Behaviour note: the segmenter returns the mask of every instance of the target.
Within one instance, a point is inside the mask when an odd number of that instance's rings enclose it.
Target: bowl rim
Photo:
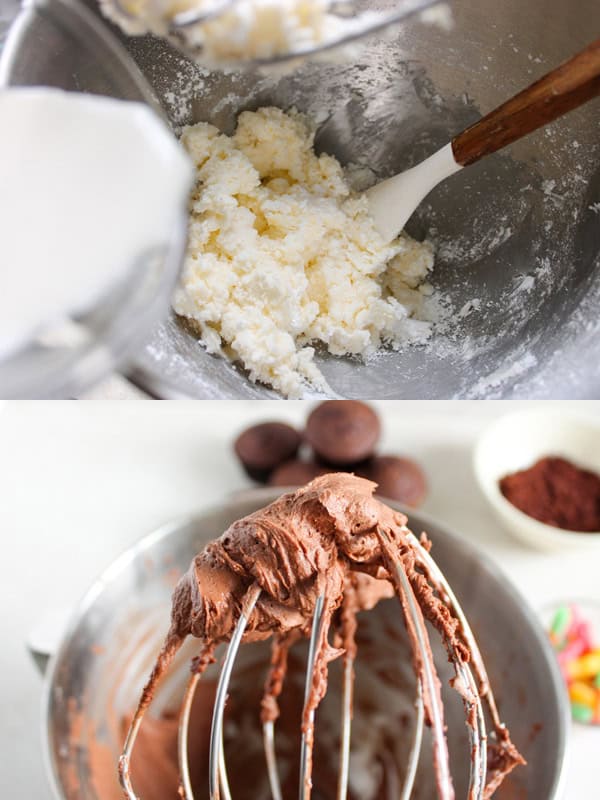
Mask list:
[[[600,547],[600,531],[575,531],[559,528],[535,519],[519,509],[503,496],[498,486],[498,479],[490,480],[483,476],[482,452],[489,439],[498,434],[499,430],[521,420],[534,419],[539,422],[543,418],[582,425],[595,430],[600,437],[600,420],[588,413],[572,411],[563,412],[557,408],[538,408],[536,409],[523,409],[505,414],[488,424],[478,436],[473,451],[472,464],[476,479],[480,489],[490,504],[505,516],[510,516],[512,525],[522,527],[526,524],[530,529],[531,533],[557,543],[589,547]]]
[[[46,775],[56,800],[65,800],[51,751],[51,703],[57,669],[63,653],[84,617],[107,584],[111,582],[132,562],[154,544],[180,529],[195,524],[199,520],[228,506],[234,508],[243,503],[254,502],[264,504],[271,502],[282,494],[296,488],[292,487],[264,487],[239,491],[224,496],[220,501],[202,506],[195,512],[177,517],[153,530],[128,547],[103,570],[75,606],[55,652],[50,657],[44,675],[44,683],[41,701],[41,731],[43,759]],[[387,503],[407,516],[411,525],[411,516],[419,521],[414,527],[432,528],[440,531],[454,542],[457,547],[475,551],[483,567],[498,581],[509,585],[534,638],[544,654],[560,722],[557,734],[557,770],[547,800],[560,800],[564,795],[570,759],[570,739],[568,735],[570,723],[570,708],[565,695],[559,668],[537,612],[529,604],[507,574],[484,552],[466,537],[426,513],[403,506],[395,501],[386,499]]]
[[[18,11],[8,27],[5,39],[0,50],[0,88],[7,89],[11,87],[11,71],[14,61],[18,55],[20,41],[24,34],[29,19],[37,13],[46,9],[51,2],[56,3],[70,14],[82,21],[111,53],[127,73],[146,104],[150,106],[161,118],[164,122],[168,123],[168,119],[150,84],[130,54],[110,28],[108,22],[101,18],[83,3],[72,0],[28,0]]]

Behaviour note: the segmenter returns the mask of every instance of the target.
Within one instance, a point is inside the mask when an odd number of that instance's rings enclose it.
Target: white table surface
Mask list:
[[[56,403],[6,403],[0,406],[0,596],[2,607],[0,621],[0,798],[8,800],[43,800],[50,797],[42,765],[39,727],[41,680],[24,646],[28,634],[48,610],[73,607],[94,577],[131,543],[168,519],[214,503],[232,491],[250,486],[230,452],[232,436],[246,424],[271,417],[300,423],[306,413],[306,402],[207,402],[188,403]],[[536,608],[569,594],[600,598],[599,564],[588,556],[545,555],[524,549],[508,537],[498,525],[475,485],[471,467],[471,449],[477,434],[491,419],[525,404],[494,402],[390,402],[379,404],[385,418],[384,450],[411,454],[426,467],[431,489],[424,509],[474,541],[496,560]],[[577,728],[565,800],[591,800],[600,794],[600,730]],[[563,407],[600,416],[600,402],[562,403]]]

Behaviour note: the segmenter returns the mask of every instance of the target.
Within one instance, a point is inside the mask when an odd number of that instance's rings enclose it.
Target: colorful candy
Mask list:
[[[590,723],[593,718],[593,710],[587,706],[579,703],[571,702],[571,711],[573,719],[578,722],[585,723]]]
[[[586,652],[586,646],[583,641],[576,639],[562,645],[558,652],[558,660],[565,673],[568,678],[575,678],[575,675],[570,675],[569,671],[578,658]]]
[[[571,618],[571,614],[569,608],[564,606],[556,610],[550,629],[550,638],[553,643],[558,643],[565,636],[570,624]]]
[[[567,685],[571,706],[572,717],[575,721],[586,724],[595,723],[600,724],[600,644],[594,642],[590,623],[582,617],[579,608],[572,606],[560,606],[556,611],[549,628],[549,637],[557,656],[560,667]]]
[[[584,650],[582,655],[566,665],[567,676],[572,680],[577,680],[589,678],[596,678],[600,673],[600,650],[586,653]]]
[[[595,709],[597,693],[595,689],[580,681],[575,681],[569,685],[569,694],[571,701],[588,707],[592,710]]]

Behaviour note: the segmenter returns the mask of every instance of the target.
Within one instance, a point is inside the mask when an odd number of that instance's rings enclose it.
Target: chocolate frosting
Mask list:
[[[383,525],[400,542],[405,534],[406,517],[381,503],[372,496],[375,484],[352,475],[334,473],[318,478],[292,494],[286,494],[267,507],[233,523],[227,531],[195,557],[188,571],[176,588],[173,601],[172,634],[182,637],[191,634],[206,642],[228,640],[248,589],[254,582],[262,588],[262,595],[248,623],[245,640],[254,640],[298,629],[305,630],[310,623],[317,598],[324,595],[329,616],[341,605],[347,575],[355,571],[364,570],[359,576],[359,608],[372,608],[381,598],[391,596],[393,591],[382,563],[376,526]]]
[[[445,592],[430,575],[407,526],[407,517],[372,497],[377,484],[347,473],[333,473],[318,478],[293,493],[285,494],[265,508],[233,523],[220,538],[208,544],[196,557],[174,590],[171,629],[141,701],[141,707],[149,703],[156,683],[184,639],[190,634],[201,640],[205,649],[191,669],[202,673],[218,643],[229,640],[252,587],[258,586],[261,591],[257,604],[249,616],[244,641],[254,641],[274,636],[273,657],[262,705],[262,720],[278,717],[277,698],[282,689],[289,647],[299,638],[309,635],[317,599],[324,597],[323,618],[311,691],[304,709],[302,730],[310,741],[313,736],[311,715],[326,692],[328,663],[341,655],[354,652],[355,613],[372,608],[380,599],[397,594],[406,613],[414,601],[418,609],[417,628],[404,613],[412,651],[413,668],[422,685],[426,722],[431,723],[436,702],[442,707],[440,686],[423,620],[428,620],[439,632],[449,652],[464,664],[471,661],[481,696],[490,701],[494,735],[490,745],[490,780],[486,798],[513,767],[523,761],[498,717],[482,663],[473,659],[467,636],[449,606]],[[441,797],[454,797],[447,766],[447,745],[443,733],[434,740],[434,768]],[[467,725],[475,727],[473,690],[457,684],[467,707]],[[424,633],[425,649],[418,649],[418,627]],[[431,672],[436,678],[428,684],[425,672]],[[406,582],[398,580],[399,570],[406,576]],[[335,634],[330,644],[329,631],[332,625]],[[428,540],[421,541],[428,550]]]

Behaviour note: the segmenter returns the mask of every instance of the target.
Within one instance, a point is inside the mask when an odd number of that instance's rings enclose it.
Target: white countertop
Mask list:
[[[43,800],[50,797],[43,771],[39,733],[41,680],[24,646],[27,635],[49,609],[72,608],[95,576],[131,543],[167,520],[214,503],[234,490],[250,486],[230,452],[233,434],[250,422],[272,418],[302,422],[308,405],[301,402],[202,402],[188,403],[6,403],[0,406],[0,529],[3,543],[0,564],[0,597],[2,601],[0,664],[0,796],[9,800]],[[477,434],[493,417],[527,404],[494,402],[391,402],[379,404],[384,416],[383,450],[411,455],[425,466],[431,490],[423,509],[476,542],[496,560],[536,608],[568,594],[600,598],[599,564],[587,555],[545,555],[523,549],[502,531],[476,487],[471,467],[471,448]],[[578,728],[565,800],[592,800],[600,785],[600,730]],[[564,406],[600,416],[600,402],[560,403]]]

